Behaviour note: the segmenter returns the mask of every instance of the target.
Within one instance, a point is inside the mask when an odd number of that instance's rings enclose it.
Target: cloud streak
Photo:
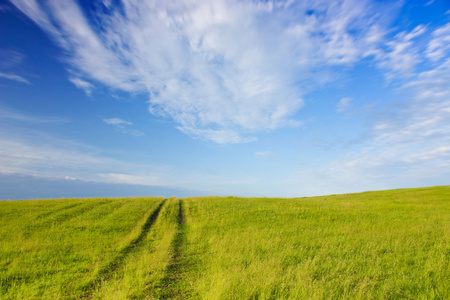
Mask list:
[[[15,81],[31,85],[31,84],[28,80],[21,76],[13,74],[1,73],[0,74],[0,78],[6,78],[6,79]]]
[[[103,120],[106,124],[114,126],[118,128],[124,133],[128,133],[132,135],[138,137],[138,136],[142,136],[145,134],[141,131],[136,129],[130,128],[133,124],[132,122],[128,121],[118,118],[104,118]]]
[[[409,77],[413,75],[415,70],[416,65],[420,62],[422,58],[419,54],[419,50],[413,40],[423,35],[427,29],[424,25],[419,25],[409,32],[405,31],[401,32],[395,35],[393,39],[387,42],[388,47],[387,51],[378,55],[380,60],[379,65],[383,68],[389,70],[386,74],[387,79],[391,80],[399,75],[402,77]]]
[[[132,122],[127,121],[119,118],[112,118],[108,119],[103,119],[104,122],[109,125],[113,125],[122,128],[125,126],[123,125],[132,125]]]
[[[264,151],[256,152],[255,155],[256,158],[265,159],[271,157],[275,155],[275,153],[270,150],[268,150]]]
[[[0,138],[2,142],[0,149],[0,175],[13,176],[11,175],[30,176],[38,179],[61,180],[72,180],[95,183],[122,184],[182,188],[191,190],[197,189],[212,193],[220,192],[226,194],[230,186],[237,186],[243,189],[250,183],[254,183],[258,180],[238,176],[231,180],[227,177],[210,174],[201,174],[191,168],[187,169],[181,169],[168,164],[146,162],[129,160],[117,159],[109,156],[101,149],[67,139],[62,139],[38,130],[19,129],[13,126],[1,126],[0,131]]]
[[[90,96],[93,88],[95,87],[90,83],[81,79],[74,77],[69,77],[69,81],[73,83],[76,87],[82,90],[86,93],[86,95]]]
[[[432,33],[433,39],[429,42],[426,54],[429,59],[436,62],[444,57],[446,53],[450,51],[450,23],[449,23],[437,29]]]
[[[50,179],[63,179],[68,178],[94,182],[115,183],[132,183],[153,186],[170,184],[169,174],[164,168],[148,164],[138,164],[106,157],[100,153],[99,149],[68,140],[59,139],[39,131],[17,131],[9,127],[4,130],[0,130],[0,136],[2,140],[2,146],[0,150],[0,174],[18,174]]]
[[[344,97],[339,100],[337,104],[337,111],[339,112],[343,112],[349,107],[350,103],[352,100],[352,98],[348,97]]]
[[[51,123],[56,123],[67,122],[68,120],[62,118],[50,116],[51,117],[44,117],[32,116],[18,111],[10,108],[2,103],[0,103],[0,117],[1,123],[4,123],[10,121],[22,123],[36,124]]]

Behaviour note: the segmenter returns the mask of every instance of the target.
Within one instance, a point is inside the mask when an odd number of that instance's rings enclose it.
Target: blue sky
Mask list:
[[[434,185],[450,184],[450,2],[444,0],[426,1],[274,1],[218,0],[214,1],[56,0],[9,0],[0,4],[0,143],[1,198],[17,199],[47,197],[110,196],[161,193],[165,196],[208,195],[271,196],[291,197]]]

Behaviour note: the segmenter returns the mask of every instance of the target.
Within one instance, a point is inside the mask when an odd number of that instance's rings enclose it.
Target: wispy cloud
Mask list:
[[[0,12],[7,12],[12,11],[12,7],[8,4],[0,4]]]
[[[338,112],[342,112],[346,110],[350,104],[350,103],[352,100],[352,98],[348,97],[344,97],[339,100],[337,104],[337,110]]]
[[[20,112],[5,105],[0,102],[0,120],[4,122],[7,121],[13,121],[29,123],[34,124],[44,123],[67,122],[68,120],[59,117],[47,116],[32,116],[26,113]]]
[[[25,60],[25,55],[22,53],[16,50],[10,49],[0,49],[0,57],[2,58],[0,61],[0,70],[10,70],[22,64]]]
[[[275,155],[275,153],[270,150],[267,150],[265,151],[256,152],[255,154],[255,157],[262,159],[271,157]]]
[[[386,42],[385,15],[396,9],[397,4],[382,4],[369,1],[269,1],[265,2],[225,0],[211,1],[124,1],[120,7],[113,7],[109,1],[104,2],[105,7],[88,13],[97,15],[95,25],[87,21],[81,8],[73,0],[50,0],[44,3],[33,0],[11,0],[17,7],[50,35],[69,54],[68,65],[86,78],[100,82],[112,88],[132,92],[146,92],[149,96],[149,110],[153,114],[172,118],[182,132],[221,143],[235,143],[255,140],[251,136],[254,132],[299,125],[294,115],[303,105],[303,94],[334,78],[326,74],[329,68],[354,64],[365,57],[382,57],[379,46]],[[402,52],[409,40],[419,33],[420,29],[398,37],[399,43],[391,44],[392,52],[387,59],[394,62],[395,68],[408,68],[413,65],[407,53]],[[80,87],[91,87],[78,81]]]
[[[385,115],[380,114],[373,129],[373,133],[376,138],[376,142],[386,144],[399,144],[410,143],[430,147],[435,143],[445,145],[450,142],[450,84],[450,59],[447,59],[445,62],[433,69],[420,72],[418,76],[404,85],[403,89],[412,92],[412,96],[404,101],[404,108],[399,110],[393,107],[394,111],[387,111]]]
[[[0,73],[0,78],[4,78],[15,81],[31,85],[31,84],[28,80],[21,76],[13,74]]]
[[[94,87],[92,84],[79,78],[73,77],[69,77],[69,81],[70,81],[78,88],[84,91],[88,96],[91,95],[92,90]]]
[[[107,119],[103,119],[104,122],[109,125],[113,125],[122,128],[126,125],[131,125],[134,123],[118,118],[111,118]]]
[[[446,54],[446,53],[450,51],[450,22],[432,32],[433,39],[429,42],[426,54],[428,58],[435,62],[443,58]]]
[[[379,65],[383,68],[387,69],[386,77],[390,80],[400,75],[402,77],[411,77],[414,73],[416,65],[422,60],[418,46],[414,43],[414,39],[425,33],[427,29],[424,25],[419,25],[409,32],[404,31],[397,34],[392,40],[387,43],[388,48],[386,52],[379,54],[380,61]]]
[[[24,63],[26,56],[22,53],[16,50],[12,49],[0,49],[0,78],[3,78],[14,81],[31,85],[31,83],[25,78],[23,76],[17,75],[17,67],[19,67]],[[23,72],[18,72],[21,73]]]
[[[403,89],[412,93],[409,97],[390,104],[384,109],[373,114],[371,120],[371,127],[367,134],[370,138],[362,149],[349,152],[322,168],[299,170],[296,178],[289,183],[297,182],[305,192],[312,194],[317,193],[313,186],[323,186],[323,193],[331,193],[405,187],[430,184],[447,184],[450,175],[450,60],[449,58],[437,67],[421,72],[404,85]]]
[[[142,136],[145,134],[141,131],[130,127],[134,124],[132,122],[128,121],[118,118],[106,118],[102,120],[106,123],[106,124],[114,126],[120,129],[123,133],[127,133],[131,134],[135,136]]]
[[[191,169],[181,169],[168,164],[162,164],[155,162],[136,162],[131,159],[117,159],[110,156],[101,149],[67,139],[62,139],[38,130],[17,129],[13,126],[1,126],[0,131],[0,140],[2,141],[0,149],[0,174],[33,176],[34,178],[76,180],[89,182],[173,187],[191,189],[199,189],[213,193],[229,193],[230,186],[239,186],[242,190],[249,184],[254,183],[258,180],[237,176],[232,179],[212,174],[203,174]]]
[[[122,161],[101,154],[100,149],[69,140],[60,139],[40,131],[18,130],[12,127],[3,127],[0,131],[0,137],[2,141],[2,147],[0,147],[0,172],[6,174],[18,174],[51,179],[78,179],[86,181],[114,183],[124,183],[150,185],[170,185],[170,174],[164,167],[148,164],[137,164],[130,161]]]

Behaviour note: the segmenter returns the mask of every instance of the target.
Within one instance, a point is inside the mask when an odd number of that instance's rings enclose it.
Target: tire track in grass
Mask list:
[[[101,282],[109,279],[118,268],[122,265],[126,258],[138,249],[141,245],[143,240],[150,230],[152,226],[155,222],[164,204],[166,203],[167,199],[164,199],[147,219],[142,227],[140,234],[126,246],[104,267],[99,271],[95,279],[87,284],[82,288],[85,292],[82,298],[90,298],[95,289]]]
[[[166,276],[162,279],[160,287],[160,299],[186,299],[191,298],[192,294],[191,288],[183,281],[184,275],[187,270],[187,266],[183,249],[186,243],[185,214],[183,201],[179,199],[178,228],[177,232],[172,243],[172,257],[166,271]]]
[[[86,213],[102,205],[107,204],[111,202],[106,200],[107,201],[90,201],[79,205],[75,205],[67,209],[61,210],[59,214],[54,214],[50,215],[46,218],[37,221],[27,225],[24,232],[25,235],[30,235],[37,230],[41,230],[43,228],[54,226],[60,226],[64,223],[69,221],[74,218]]]
[[[46,212],[40,214],[35,217],[35,220],[41,220],[49,216],[57,214],[66,210],[69,210],[75,207],[83,204],[82,202],[78,202],[76,203],[75,203],[67,205],[57,208],[50,207]]]

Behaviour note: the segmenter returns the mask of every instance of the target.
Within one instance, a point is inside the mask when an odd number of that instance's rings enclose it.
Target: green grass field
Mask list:
[[[450,299],[450,186],[436,187],[290,199],[221,197],[175,198],[69,199],[0,202],[0,299],[271,299]]]

